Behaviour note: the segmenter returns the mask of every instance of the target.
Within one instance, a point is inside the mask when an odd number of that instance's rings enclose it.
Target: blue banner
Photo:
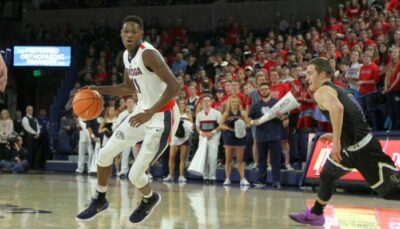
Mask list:
[[[71,47],[65,46],[14,46],[14,66],[19,66],[30,67],[28,66],[37,67],[69,67],[71,62]]]

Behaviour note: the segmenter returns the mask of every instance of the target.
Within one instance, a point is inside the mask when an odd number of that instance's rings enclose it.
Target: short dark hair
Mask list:
[[[123,20],[123,24],[124,24],[128,22],[133,22],[139,25],[142,30],[144,26],[143,21],[143,19],[138,16],[134,15],[130,15],[124,18],[126,19]]]
[[[307,64],[309,65],[313,65],[315,66],[315,70],[319,73],[324,72],[327,74],[327,77],[332,79],[333,75],[333,71],[331,66],[328,60],[324,58],[318,57],[313,59]]]

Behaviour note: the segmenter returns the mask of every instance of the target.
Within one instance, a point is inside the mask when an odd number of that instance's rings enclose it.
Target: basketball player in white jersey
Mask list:
[[[113,160],[123,149],[136,144],[136,142],[143,141],[140,151],[130,170],[129,179],[138,190],[142,193],[144,198],[128,219],[133,223],[139,223],[146,219],[161,200],[161,196],[151,190],[148,177],[145,172],[150,165],[158,159],[167,147],[172,135],[175,134],[179,121],[179,110],[173,98],[179,93],[179,84],[167,65],[162,56],[151,44],[142,41],[144,32],[142,19],[136,16],[127,16],[123,22],[121,33],[122,41],[126,49],[123,56],[125,67],[123,84],[108,86],[96,86],[90,87],[103,94],[118,96],[129,95],[136,92],[138,99],[138,103],[135,109],[115,131],[108,142],[100,151],[98,157],[97,168],[97,195],[86,209],[77,215],[76,220],[90,220],[100,212],[109,208],[109,204],[106,198],[108,179],[111,173]]]

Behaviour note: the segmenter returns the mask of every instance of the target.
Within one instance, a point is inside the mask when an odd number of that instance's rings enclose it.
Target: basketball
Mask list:
[[[96,91],[91,89],[85,89],[78,91],[75,95],[73,101],[73,110],[76,115],[85,120],[91,120],[97,117],[102,112],[104,103],[102,98],[100,94]]]

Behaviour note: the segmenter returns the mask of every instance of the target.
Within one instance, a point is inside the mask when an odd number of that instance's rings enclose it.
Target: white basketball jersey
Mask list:
[[[126,50],[123,55],[123,59],[125,67],[129,75],[129,78],[132,80],[137,92],[138,100],[137,105],[145,110],[149,109],[159,100],[161,96],[164,92],[167,86],[165,82],[160,79],[156,74],[148,70],[144,64],[143,65],[142,54],[144,51],[149,49],[154,50],[159,54],[162,59],[164,59],[160,53],[153,46],[147,42],[143,42],[140,46],[134,58],[129,61],[128,55],[128,51]]]

